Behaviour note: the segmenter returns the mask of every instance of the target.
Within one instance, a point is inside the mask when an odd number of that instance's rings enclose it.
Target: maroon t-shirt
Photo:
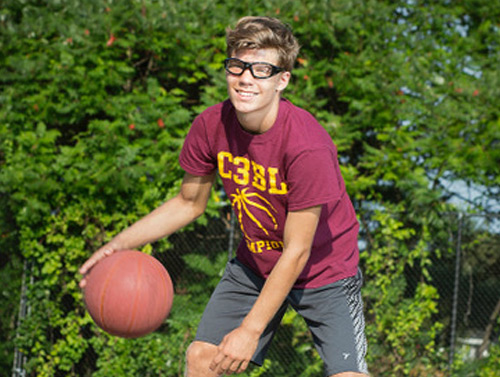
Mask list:
[[[345,186],[339,167],[336,148],[328,134],[311,114],[282,98],[275,124],[264,134],[251,134],[245,131],[238,122],[234,108],[229,99],[207,109],[195,119],[189,132],[180,155],[180,165],[187,173],[200,176],[210,174],[217,170],[223,182],[225,190],[237,217],[244,237],[237,250],[237,258],[261,277],[267,278],[282,253],[284,227],[287,213],[322,204],[322,212],[313,243],[310,257],[293,288],[312,288],[319,287],[356,274],[359,258],[357,239],[359,226],[352,204],[345,190]]]

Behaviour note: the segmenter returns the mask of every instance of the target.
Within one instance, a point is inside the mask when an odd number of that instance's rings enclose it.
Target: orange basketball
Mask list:
[[[164,321],[170,312],[174,296],[172,281],[167,271],[161,263],[153,257],[138,251],[128,250],[116,252],[97,263],[90,271],[87,277],[87,283],[84,289],[84,300],[88,311],[97,325],[110,334],[126,338],[133,338],[143,336],[156,330]]]

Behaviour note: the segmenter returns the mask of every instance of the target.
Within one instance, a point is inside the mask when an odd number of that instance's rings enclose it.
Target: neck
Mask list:
[[[279,101],[275,104],[272,105],[270,109],[266,109],[266,113],[244,113],[238,112],[236,113],[238,121],[244,130],[250,133],[255,134],[261,134],[267,132],[274,124],[278,115],[279,105]]]

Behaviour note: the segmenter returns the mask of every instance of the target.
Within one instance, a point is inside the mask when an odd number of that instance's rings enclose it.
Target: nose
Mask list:
[[[240,80],[245,81],[250,81],[254,79],[253,75],[252,75],[250,67],[246,67],[243,72],[240,76],[238,76]]]

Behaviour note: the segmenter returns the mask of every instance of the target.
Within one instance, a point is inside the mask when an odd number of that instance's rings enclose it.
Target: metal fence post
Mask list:
[[[461,212],[458,215],[459,224],[458,222],[457,242],[456,249],[455,271],[454,288],[453,295],[452,312],[451,325],[450,344],[449,365],[449,369],[451,371],[454,360],[455,347],[456,335],[456,328],[458,300],[459,288],[460,273],[461,257],[461,243],[463,220],[463,216]]]
[[[29,304],[27,299],[26,290],[26,280],[28,272],[28,264],[26,260],[24,262],[20,301],[19,309],[18,318],[16,326],[16,337],[19,331],[19,328],[23,320],[29,312]],[[25,365],[27,361],[26,355],[16,346],[14,352],[14,358],[12,372],[12,377],[25,377],[26,375]]]

